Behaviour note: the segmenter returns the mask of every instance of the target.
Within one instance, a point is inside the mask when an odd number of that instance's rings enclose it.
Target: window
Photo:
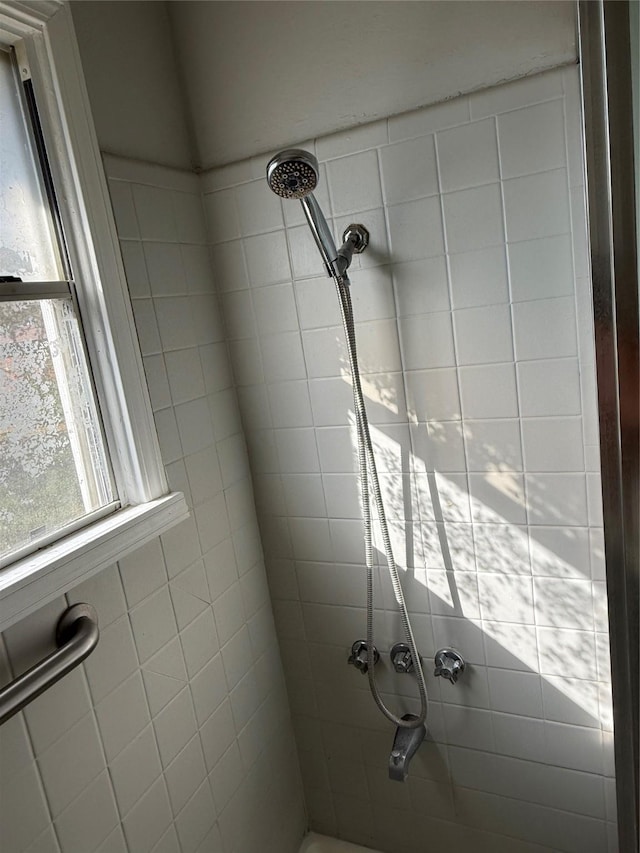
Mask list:
[[[105,446],[102,427],[85,352],[84,338],[76,306],[75,285],[63,240],[57,202],[45,150],[31,80],[19,81],[12,55],[0,50],[0,109],[3,130],[0,140],[0,208],[3,212],[0,233],[0,566],[15,561],[19,555],[34,551],[95,512],[115,509],[118,505]]]
[[[97,143],[91,124],[69,9],[55,0],[43,3],[0,4],[0,378],[0,630],[187,516],[183,495],[169,493],[161,460]]]

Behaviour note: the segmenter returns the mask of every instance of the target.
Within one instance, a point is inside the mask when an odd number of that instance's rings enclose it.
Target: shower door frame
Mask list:
[[[638,629],[640,544],[640,440],[638,278],[636,237],[629,6],[627,0],[578,0],[581,73],[584,117],[587,193],[599,417],[605,552],[611,655],[618,834],[620,851],[638,853],[639,803],[640,677],[640,637]]]

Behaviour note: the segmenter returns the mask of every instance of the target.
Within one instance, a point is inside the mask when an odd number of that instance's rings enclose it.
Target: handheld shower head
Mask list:
[[[361,253],[368,243],[368,232],[362,225],[351,225],[343,234],[344,243],[339,252],[336,248],[334,240],[320,206],[313,193],[319,179],[319,168],[317,159],[309,152],[299,149],[287,149],[274,156],[268,163],[266,176],[270,189],[279,196],[285,199],[299,199],[312,234],[324,262],[327,273],[332,277],[340,276],[347,282],[346,271],[351,261],[352,252]]]
[[[329,276],[333,275],[337,252],[333,238],[321,209],[313,194],[319,178],[318,162],[314,155],[301,149],[289,149],[276,154],[267,165],[267,181],[272,191],[281,197],[287,199],[299,199],[316,243],[325,264]]]
[[[273,192],[286,199],[301,199],[313,191],[318,183],[319,171],[317,159],[310,153],[300,149],[289,149],[279,153],[271,159],[267,167],[267,181]]]

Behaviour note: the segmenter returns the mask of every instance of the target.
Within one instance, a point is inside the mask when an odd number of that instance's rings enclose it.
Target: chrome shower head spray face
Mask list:
[[[272,191],[281,197],[287,199],[301,199],[313,191],[318,183],[319,173],[318,163],[313,154],[300,149],[290,149],[278,153],[269,163],[267,167],[267,181]]]

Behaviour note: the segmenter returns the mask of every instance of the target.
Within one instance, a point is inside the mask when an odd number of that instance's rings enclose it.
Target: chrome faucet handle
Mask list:
[[[356,667],[363,675],[367,673],[370,663],[368,646],[365,640],[357,640],[352,644],[351,653],[348,658],[347,663]],[[373,666],[379,661],[379,654],[375,646],[373,646]]]
[[[397,643],[391,648],[390,655],[391,661],[394,668],[397,673],[410,673],[414,671],[414,663],[410,648],[407,643]]]
[[[464,671],[465,663],[461,655],[455,649],[441,649],[435,653],[434,661],[435,663],[434,675],[445,678],[453,684],[457,682],[458,676]]]

